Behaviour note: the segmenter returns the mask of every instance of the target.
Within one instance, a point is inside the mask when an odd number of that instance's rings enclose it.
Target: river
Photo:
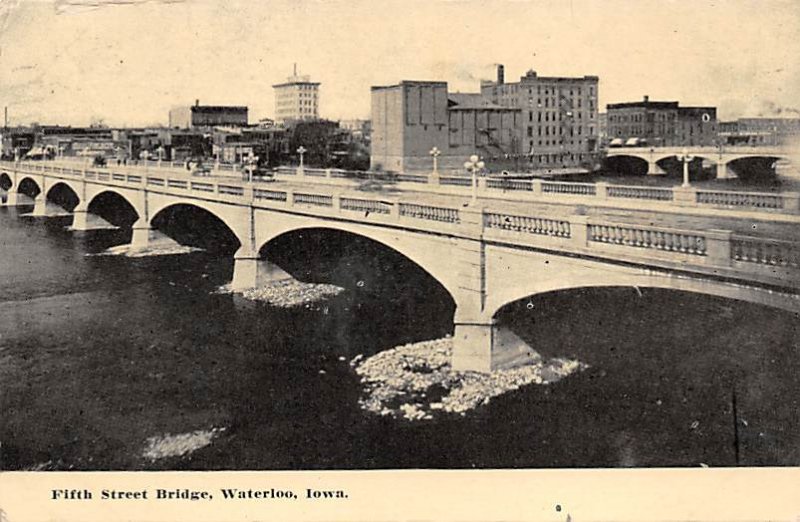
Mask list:
[[[370,355],[403,343],[440,337],[451,332],[452,305],[412,266],[383,251],[366,255],[337,237],[326,239],[327,248],[304,248],[298,239],[276,247],[275,256],[297,273],[345,286],[347,291],[316,308],[279,309],[213,291],[231,279],[232,256],[206,252],[156,257],[86,256],[128,241],[130,231],[67,232],[68,218],[36,219],[21,217],[16,209],[0,208],[0,465],[1,469],[91,470],[460,468],[787,465],[800,465],[800,349],[798,316],[750,304],[674,292],[626,288],[595,289],[539,296],[503,310],[499,317],[544,354],[574,357],[591,368],[548,386],[530,386],[505,395],[467,414],[418,423],[372,416],[359,409],[360,383],[348,362],[359,354]],[[149,437],[216,429],[213,443],[183,456],[155,459],[143,455]]]

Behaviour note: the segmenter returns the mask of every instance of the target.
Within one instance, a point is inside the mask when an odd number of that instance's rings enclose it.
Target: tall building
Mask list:
[[[711,146],[717,144],[717,119],[715,107],[680,107],[678,101],[650,101],[649,96],[643,96],[643,101],[611,104],[607,104],[608,136],[611,146],[634,145],[669,146]]]
[[[288,77],[286,82],[273,85],[275,98],[275,119],[277,123],[285,123],[291,121],[314,120],[319,119],[319,82],[310,82],[310,75],[298,76],[296,65],[292,76]]]
[[[172,128],[186,129],[198,127],[207,127],[221,125],[239,125],[246,126],[248,123],[248,107],[244,106],[216,106],[200,105],[198,99],[193,106],[186,106],[173,108],[169,113],[169,126]]]
[[[519,138],[527,169],[590,168],[596,163],[599,146],[598,89],[598,76],[568,77],[543,77],[530,69],[518,82],[506,83],[504,67],[498,64],[496,81],[481,81],[481,93],[500,106],[519,109],[522,122]]]
[[[441,172],[464,171],[463,163],[473,154],[481,155],[488,168],[495,171],[512,167],[520,151],[518,139],[521,119],[519,109],[497,105],[481,94],[448,93],[447,83],[432,81],[403,81],[396,85],[371,87],[371,119],[372,123],[371,168],[402,172],[431,172],[433,160],[430,153],[435,146],[439,151],[438,164]]]

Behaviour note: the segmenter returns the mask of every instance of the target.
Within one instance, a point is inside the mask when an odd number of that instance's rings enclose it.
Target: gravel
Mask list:
[[[235,293],[241,293],[244,298],[256,301],[265,302],[276,307],[289,308],[306,305],[306,307],[337,295],[344,291],[344,288],[329,284],[305,283],[295,280],[284,280],[275,282],[259,287]],[[220,289],[221,293],[233,293],[227,286]]]
[[[429,420],[440,414],[456,414],[463,415],[481,405],[488,404],[492,398],[531,384],[546,385],[589,367],[579,361],[557,358],[545,361],[540,359],[528,365],[486,373],[453,371],[450,365],[452,350],[452,338],[447,337],[442,339],[420,342],[397,347],[363,360],[360,355],[351,361],[351,365],[360,377],[365,391],[360,403],[363,410],[379,415],[405,419],[410,421]]]

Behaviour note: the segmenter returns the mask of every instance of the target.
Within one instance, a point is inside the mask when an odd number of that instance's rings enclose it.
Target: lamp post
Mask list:
[[[428,153],[432,156],[433,162],[433,177],[436,178],[438,177],[438,156],[442,153],[438,148],[434,146]]]
[[[304,165],[304,155],[307,151],[307,149],[306,149],[301,145],[297,150],[296,152],[298,153],[300,157],[299,162],[299,169],[303,171]]]
[[[688,150],[685,146],[679,156],[678,154],[678,159],[683,162],[683,180],[682,187],[686,188],[690,187],[689,174],[689,164],[694,158],[694,156],[689,155]]]
[[[469,171],[471,171],[472,179],[472,194],[471,205],[477,205],[477,178],[478,172],[482,170],[485,166],[485,164],[478,155],[473,154],[468,161],[464,163],[464,167]]]
[[[248,182],[252,184],[253,178],[253,173],[256,167],[259,157],[254,155],[251,150],[247,157],[247,162],[246,169],[248,173]]]
[[[158,156],[158,166],[160,169],[162,162],[164,150],[163,146],[159,146],[157,150]]]

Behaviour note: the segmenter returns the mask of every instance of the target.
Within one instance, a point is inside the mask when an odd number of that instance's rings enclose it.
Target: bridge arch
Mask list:
[[[35,179],[31,177],[26,176],[19,180],[16,188],[17,192],[25,195],[30,197],[30,198],[34,199],[40,194],[42,190],[39,183]]]
[[[269,225],[269,235],[257,238],[257,252],[263,253],[270,243],[281,236],[294,232],[316,229],[331,230],[350,234],[379,244],[397,253],[410,261],[443,287],[456,304],[460,302],[461,293],[458,277],[458,269],[453,258],[442,256],[441,252],[453,251],[458,246],[454,240],[437,236],[425,237],[409,232],[373,227],[365,227],[356,223],[313,220],[306,222],[299,220],[296,222],[274,222]]]
[[[0,172],[0,190],[10,190],[13,186],[13,181],[9,174],[5,172]]]
[[[567,261],[567,266],[548,277],[530,278],[514,285],[504,285],[495,289],[489,300],[485,313],[488,317],[495,318],[504,307],[520,300],[540,294],[584,288],[619,287],[652,288],[695,293],[764,305],[800,314],[800,295],[729,281],[708,279],[697,276],[686,276],[666,271],[622,266],[618,267],[593,267],[585,266],[576,270],[571,262]]]
[[[240,235],[234,226],[216,212],[214,208],[195,201],[177,201],[154,208],[150,214],[149,224],[151,228],[165,234],[179,243],[209,249],[234,252],[243,244]]]
[[[80,204],[80,196],[71,184],[63,181],[59,181],[50,186],[47,187],[46,200],[54,202],[65,209],[71,211]]]
[[[122,192],[109,187],[103,187],[103,189],[88,197],[86,202],[86,211],[91,214],[99,216],[115,226],[129,227],[141,217],[140,212],[136,205]]]

